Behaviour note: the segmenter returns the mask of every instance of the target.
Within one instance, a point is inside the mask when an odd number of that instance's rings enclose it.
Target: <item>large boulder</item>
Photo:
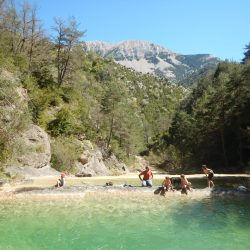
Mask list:
[[[38,126],[34,125],[30,125],[29,128],[16,137],[15,144],[18,145],[18,151],[16,151],[10,162],[7,162],[5,169],[6,174],[12,177],[17,175],[21,175],[25,177],[32,176],[52,175],[56,175],[59,173],[51,168],[50,165],[51,154],[49,138],[47,134],[43,129]]]
[[[104,160],[105,165],[108,167],[113,174],[119,174],[117,175],[128,173],[129,171],[127,165],[121,162],[119,162],[115,155],[111,154],[109,157]]]
[[[102,154],[98,147],[94,147],[94,145],[88,140],[82,140],[82,143],[83,151],[79,157],[79,158],[75,165],[76,167],[76,176],[82,177],[89,176],[103,176],[111,174],[109,170],[104,163]]]
[[[102,176],[118,174],[123,174],[128,172],[128,168],[125,164],[118,161],[116,157],[112,154],[110,155],[102,149],[93,144],[88,140],[81,140],[81,143],[83,150],[76,163],[76,170],[77,168],[76,176],[81,177],[98,176]]]

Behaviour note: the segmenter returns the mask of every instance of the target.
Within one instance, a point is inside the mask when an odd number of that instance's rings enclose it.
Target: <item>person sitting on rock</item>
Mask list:
[[[55,186],[56,187],[63,187],[65,184],[65,179],[64,181],[65,174],[63,173],[61,173],[60,177],[57,182]]]

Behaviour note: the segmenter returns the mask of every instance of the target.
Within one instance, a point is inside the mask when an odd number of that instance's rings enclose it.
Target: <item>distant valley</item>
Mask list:
[[[85,49],[87,52],[92,51],[105,58],[111,57],[118,63],[139,72],[152,74],[161,77],[165,77],[175,82],[180,82],[184,85],[192,84],[192,80],[196,78],[200,75],[206,74],[210,70],[214,70],[221,59],[208,54],[184,55],[177,53],[158,45],[149,42],[136,40],[131,40],[129,41],[125,41],[115,44],[97,41],[89,42],[85,42]]]

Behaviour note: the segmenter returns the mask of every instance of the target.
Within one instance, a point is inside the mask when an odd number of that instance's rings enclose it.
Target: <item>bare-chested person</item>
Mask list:
[[[191,190],[191,184],[192,186],[191,182],[189,182],[187,178],[186,178],[184,174],[181,174],[181,185],[182,191],[180,192],[187,194],[187,190]]]
[[[170,177],[166,176],[163,182],[162,183],[162,187],[164,191],[167,191],[172,190],[172,183]]]
[[[202,169],[204,173],[207,177],[208,183],[208,187],[210,188],[214,187],[213,179],[214,175],[214,173],[212,169],[207,168],[207,167],[206,165],[202,165]]]

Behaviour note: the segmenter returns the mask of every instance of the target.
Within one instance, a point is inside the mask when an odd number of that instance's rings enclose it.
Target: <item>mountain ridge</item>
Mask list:
[[[173,81],[182,82],[192,74],[201,70],[204,72],[211,69],[215,69],[220,60],[220,59],[210,54],[204,54],[184,55],[180,53],[176,53],[169,49],[151,42],[136,40],[128,40],[115,43],[96,41],[85,42],[84,50],[88,52],[93,51],[104,58],[111,57],[118,63],[126,67],[131,68],[139,72],[152,74],[161,77],[165,77]]]

